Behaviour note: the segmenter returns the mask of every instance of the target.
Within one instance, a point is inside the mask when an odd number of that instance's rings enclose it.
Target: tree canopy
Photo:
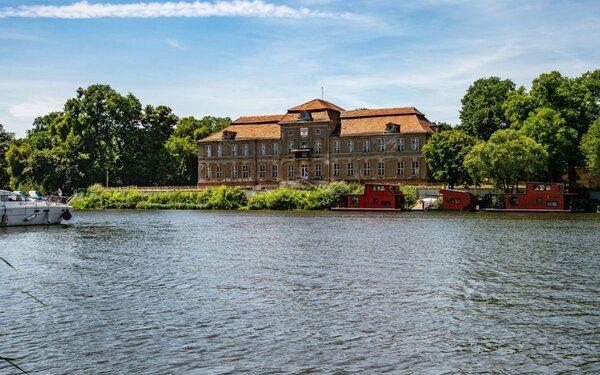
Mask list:
[[[480,182],[487,177],[496,187],[501,188],[506,192],[512,192],[519,182],[531,181],[546,172],[548,153],[545,148],[534,140],[513,129],[497,130],[488,141],[481,141],[474,146],[465,159],[464,165],[476,182]]]
[[[454,129],[434,133],[428,142],[422,148],[424,157],[436,180],[445,181],[452,186],[458,183],[472,184],[473,181],[463,163],[466,156],[477,142],[477,139],[460,130]]]
[[[10,176],[10,186],[21,189],[35,188],[48,193],[59,188],[69,191],[108,181],[111,186],[138,185],[162,185],[174,183],[196,184],[188,175],[192,169],[172,167],[180,156],[177,147],[167,147],[171,143],[176,144],[174,137],[183,136],[186,140],[187,159],[195,150],[196,137],[207,135],[218,127],[229,123],[229,119],[211,118],[194,126],[189,126],[196,121],[192,118],[182,121],[166,106],[143,106],[133,94],[122,95],[107,85],[93,85],[86,88],[78,88],[75,97],[67,100],[62,111],[38,117],[25,138],[13,141],[6,151],[7,172]]]
[[[7,186],[9,182],[10,177],[8,173],[7,167],[7,163],[5,159],[5,154],[9,147],[10,143],[14,140],[14,136],[12,133],[5,131],[4,127],[0,122],[0,188],[3,186]]]
[[[515,85],[511,80],[507,79],[503,80],[498,77],[490,77],[476,80],[468,89],[461,101],[462,105],[459,116],[461,121],[460,127],[463,131],[472,136],[482,140],[487,140],[496,130],[508,128],[509,123],[504,114],[503,104],[511,92],[515,89]]]

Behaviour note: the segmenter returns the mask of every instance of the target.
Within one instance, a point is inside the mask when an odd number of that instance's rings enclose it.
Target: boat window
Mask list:
[[[357,197],[353,197],[352,200],[352,205],[354,206],[358,206],[359,202],[359,198]]]
[[[542,197],[538,197],[537,199],[537,203],[539,204],[543,203],[543,198]]]
[[[517,206],[519,204],[519,200],[518,197],[515,196],[511,196],[509,200],[509,204],[512,206]]]
[[[546,203],[547,207],[558,207],[558,202],[554,201],[549,201]]]
[[[389,207],[391,206],[391,202],[387,201],[382,201],[381,204],[383,207]]]
[[[379,201],[379,199],[377,198],[373,198],[373,203],[378,203]]]

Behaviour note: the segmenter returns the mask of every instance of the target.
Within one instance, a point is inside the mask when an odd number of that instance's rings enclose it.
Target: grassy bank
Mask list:
[[[145,194],[134,190],[114,191],[104,191],[100,185],[93,186],[75,198],[71,203],[74,208],[81,209],[206,209],[229,210],[244,209],[259,210],[263,209],[278,210],[291,210],[295,209],[318,210],[326,209],[336,204],[345,194],[362,192],[363,187],[355,184],[349,184],[345,182],[334,182],[309,190],[302,190],[282,187],[258,194],[248,198],[244,190],[240,188],[223,186],[209,189],[199,192],[190,192],[180,191],[150,194]]]

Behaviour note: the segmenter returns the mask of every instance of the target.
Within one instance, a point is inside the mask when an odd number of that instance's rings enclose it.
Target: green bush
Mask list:
[[[248,209],[253,210],[263,210],[268,208],[267,205],[267,199],[268,193],[259,193],[249,198],[247,204]]]
[[[349,184],[343,181],[337,181],[318,187],[309,193],[304,208],[310,210],[318,210],[327,209],[337,205],[343,200],[344,200],[346,195],[353,193],[358,189],[358,186],[353,184]]]
[[[405,205],[406,208],[408,209],[416,205],[417,201],[417,188],[413,186],[401,186],[400,189],[404,195]]]

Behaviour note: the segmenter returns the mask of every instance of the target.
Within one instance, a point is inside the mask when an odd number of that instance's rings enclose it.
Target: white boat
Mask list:
[[[4,190],[0,190],[0,227],[9,226],[19,226],[40,225],[59,224],[64,220],[70,220],[72,216],[71,212],[72,208],[67,202],[65,198],[58,196],[52,196],[38,199],[28,198],[18,192],[13,192]]]

